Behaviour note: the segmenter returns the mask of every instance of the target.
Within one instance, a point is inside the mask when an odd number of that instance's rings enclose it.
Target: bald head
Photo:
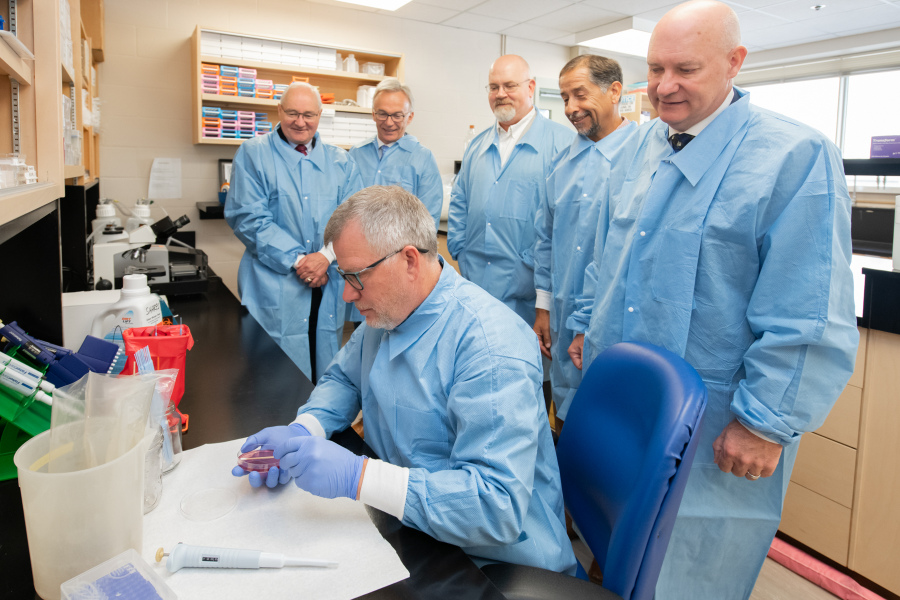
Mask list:
[[[679,5],[667,13],[657,24],[652,34],[648,54],[648,94],[661,119],[676,131],[683,132],[712,114],[725,100],[731,92],[733,79],[740,70],[747,53],[746,48],[740,45],[740,29],[737,17],[729,6],[712,0],[696,0]]]
[[[505,129],[521,120],[532,108],[535,82],[531,75],[529,64],[522,57],[515,55],[505,55],[497,59],[491,66],[489,73],[489,102],[492,110],[501,126]]]

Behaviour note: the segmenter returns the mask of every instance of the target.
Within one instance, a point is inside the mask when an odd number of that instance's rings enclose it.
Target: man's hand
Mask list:
[[[539,345],[541,353],[549,359],[552,359],[551,354],[551,340],[549,314],[548,310],[537,308],[533,329],[537,335],[539,340]]]
[[[723,472],[729,472],[738,477],[745,477],[750,480],[771,476],[774,472],[778,465],[782,448],[780,444],[767,441],[755,435],[735,419],[722,432],[713,443],[715,462]]]
[[[241,447],[241,452],[247,452],[263,445],[278,446],[284,443],[293,437],[303,437],[311,435],[306,428],[298,423],[293,423],[288,426],[276,426],[267,428],[249,437]],[[264,480],[261,473],[254,471],[249,473],[249,481],[252,487],[257,488],[264,484],[270,488],[285,484],[291,480],[290,473],[285,469],[272,466],[269,470]],[[247,471],[236,465],[232,470],[232,474],[239,477],[247,475]]]
[[[357,455],[329,440],[313,436],[292,438],[275,450],[274,455],[278,460],[282,469],[287,469],[298,487],[318,496],[328,498],[346,497],[352,499],[357,499],[362,477],[364,463],[367,457]]]
[[[297,265],[296,270],[297,276],[300,281],[311,288],[320,287],[326,284],[328,280],[327,270],[330,263],[321,253],[315,252],[304,256]]]
[[[569,347],[568,353],[574,365],[581,371],[583,364],[583,356],[584,334],[579,334],[574,337],[573,341]]]

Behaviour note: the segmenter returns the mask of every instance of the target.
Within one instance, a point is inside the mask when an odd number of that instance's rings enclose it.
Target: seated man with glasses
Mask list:
[[[414,116],[414,101],[410,89],[395,78],[385,78],[375,89],[373,101],[373,116],[377,129],[376,137],[356,145],[349,152],[359,169],[363,186],[382,185],[398,185],[419,198],[429,211],[438,227],[440,220],[443,202],[443,185],[438,167],[432,152],[421,144],[414,136],[405,133]],[[350,304],[347,319],[358,323],[364,319]]]
[[[397,517],[406,525],[464,549],[478,563],[504,561],[575,574],[575,558],[566,534],[558,467],[541,390],[542,375],[540,354],[534,332],[504,305],[462,277],[438,256],[434,221],[422,203],[402,188],[374,186],[360,191],[334,211],[324,237],[332,243],[345,282],[344,299],[355,303],[367,320],[340,351],[291,425],[266,428],[248,439],[244,448],[273,443],[280,465],[265,476],[250,472],[250,485],[276,487],[293,479],[297,486],[321,497],[356,499]],[[361,409],[366,423],[366,442],[382,460],[355,455],[327,439],[332,433],[346,429]],[[237,466],[234,475],[246,474]]]
[[[461,274],[487,291],[512,309],[529,324],[534,324],[535,300],[533,247],[535,242],[535,216],[546,195],[545,181],[553,158],[573,141],[576,132],[540,115],[533,107],[535,84],[526,61],[521,56],[507,55],[497,59],[490,68],[486,89],[490,106],[498,122],[482,132],[468,145],[452,192],[448,224],[448,249],[454,259],[458,261]]]
[[[322,108],[319,92],[307,83],[293,83],[284,93],[278,107],[280,123],[272,133],[244,141],[235,155],[230,187],[225,206],[225,218],[246,248],[238,271],[238,285],[242,303],[302,371],[313,381],[320,376],[338,350],[343,328],[345,305],[341,299],[343,283],[335,269],[333,252],[323,241],[324,228],[334,208],[361,187],[358,169],[343,149],[323,143],[316,132]]]

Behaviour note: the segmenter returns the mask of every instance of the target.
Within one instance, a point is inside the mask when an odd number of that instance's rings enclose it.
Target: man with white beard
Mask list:
[[[534,323],[535,299],[533,250],[535,239],[534,215],[546,196],[545,182],[553,158],[575,138],[573,131],[540,115],[533,107],[535,84],[528,64],[521,56],[507,55],[497,59],[490,68],[487,90],[490,106],[497,120],[495,124],[479,134],[467,148],[451,197],[448,226],[448,248],[451,255],[459,264],[461,274],[484,289],[512,309],[530,325]]]

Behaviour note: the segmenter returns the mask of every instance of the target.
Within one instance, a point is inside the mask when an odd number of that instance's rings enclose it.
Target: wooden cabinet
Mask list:
[[[900,549],[900,470],[896,460],[900,451],[900,335],[860,327],[860,342],[854,374],[821,428],[802,437],[784,506],[780,529],[789,536],[895,593],[900,593],[900,572],[897,568]]]
[[[620,101],[620,115],[639,124],[653,119],[657,117],[658,113],[652,105],[648,95],[644,90],[632,93],[622,94]]]
[[[197,26],[192,37],[192,80],[193,102],[192,108],[193,140],[194,144],[238,145],[245,140],[203,137],[202,107],[213,107],[242,111],[266,112],[272,125],[278,122],[277,111],[278,100],[204,93],[202,89],[202,64],[223,65],[256,70],[256,78],[284,85],[290,84],[293,77],[305,78],[322,93],[334,94],[336,105],[325,104],[339,114],[371,114],[371,109],[355,106],[343,106],[338,103],[344,100],[357,100],[357,88],[362,85],[376,86],[384,77],[396,77],[403,81],[403,55],[374,51],[309,43],[295,40],[287,40],[205,29]],[[335,60],[317,63],[315,67],[275,61],[276,49],[283,45],[322,50],[346,56],[352,52],[360,66],[366,62],[384,64],[384,76],[334,70]],[[221,47],[221,52],[213,53],[203,51],[216,43],[232,45]],[[261,50],[240,53],[241,44]]]
[[[70,6],[73,61],[71,73],[63,65],[63,93],[71,102],[71,112],[64,117],[69,121],[69,129],[80,134],[80,139],[67,142],[77,145],[78,162],[67,160],[63,170],[68,183],[82,185],[88,184],[99,177],[99,131],[94,122],[98,121],[94,114],[100,109],[97,102],[98,92],[97,56],[102,62],[103,34],[103,0],[68,0]],[[95,52],[95,46],[100,47],[100,53]]]

